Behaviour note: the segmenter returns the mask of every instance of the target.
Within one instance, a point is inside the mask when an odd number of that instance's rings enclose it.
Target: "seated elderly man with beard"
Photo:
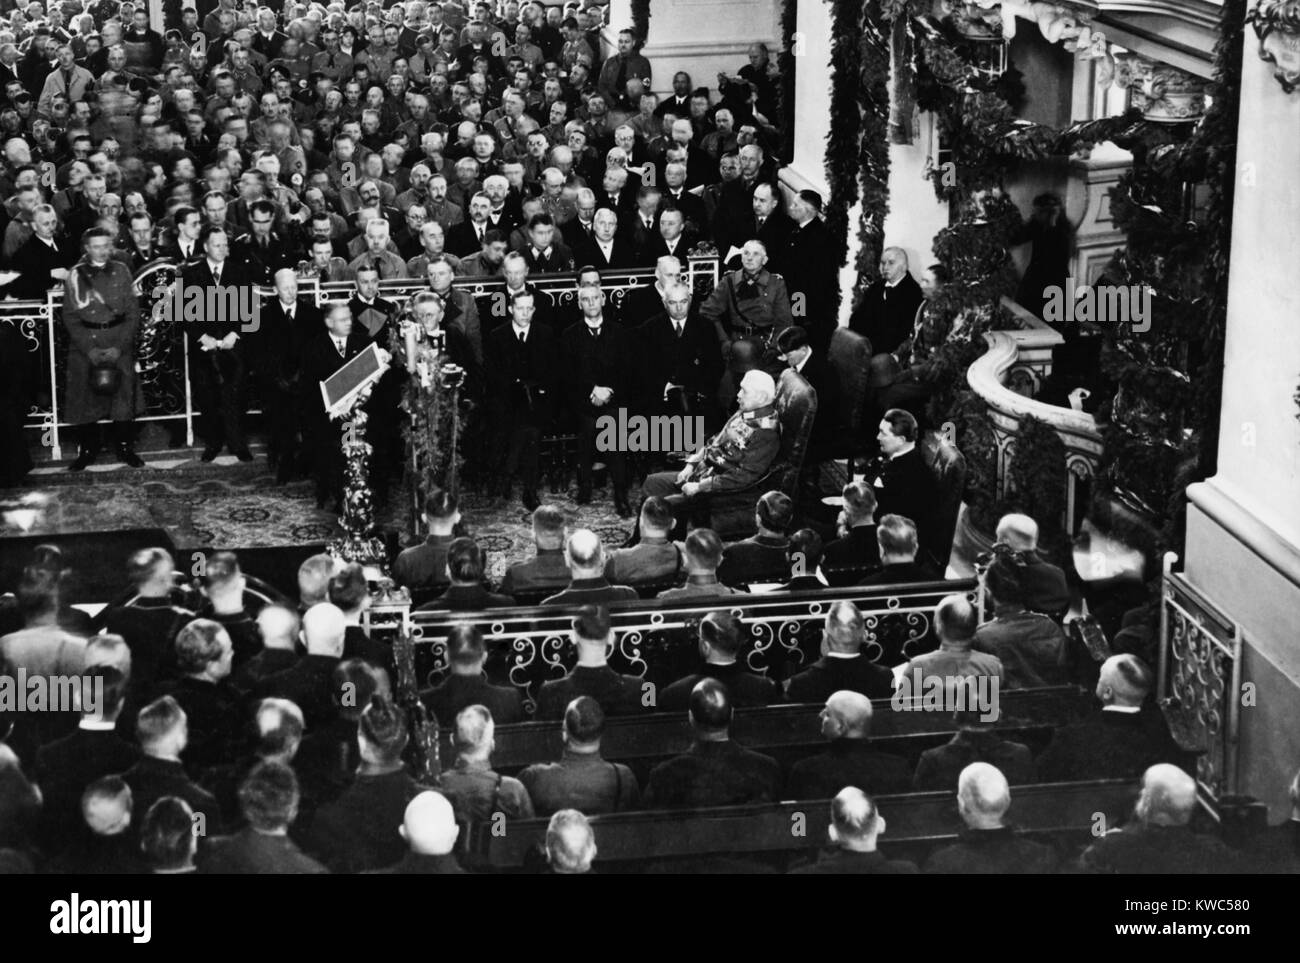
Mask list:
[[[776,384],[770,375],[760,370],[751,370],[743,377],[737,397],[739,407],[718,433],[701,449],[688,457],[686,466],[679,472],[657,472],[646,477],[643,487],[645,497],[663,496],[673,508],[678,521],[679,533],[684,527],[686,517],[700,506],[700,496],[744,489],[764,477],[778,453],[780,440],[779,423],[775,409]]]

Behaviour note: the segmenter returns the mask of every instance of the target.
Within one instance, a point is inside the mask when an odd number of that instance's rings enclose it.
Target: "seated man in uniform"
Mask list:
[[[683,537],[687,513],[684,509],[698,506],[697,496],[745,489],[765,476],[779,450],[779,423],[775,410],[775,384],[771,376],[761,370],[751,370],[742,379],[738,397],[739,409],[705,447],[688,457],[686,466],[679,472],[660,472],[648,475],[642,487],[646,497],[663,497],[674,509],[678,523],[678,530]]]

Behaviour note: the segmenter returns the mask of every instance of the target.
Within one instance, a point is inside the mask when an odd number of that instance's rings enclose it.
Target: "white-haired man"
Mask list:
[[[589,872],[597,852],[594,833],[586,816],[574,809],[565,809],[556,812],[549,822],[546,835],[546,848],[547,862],[551,872],[557,874],[583,874]]]
[[[1007,778],[997,768],[985,762],[977,762],[966,766],[959,775],[957,790],[958,810],[966,828],[961,834],[959,841],[934,852],[924,866],[925,873],[944,874],[1044,874],[1053,872],[1057,862],[1057,855],[1049,846],[1023,838],[1006,821],[1005,817],[1012,800]]]
[[[779,450],[780,434],[775,408],[776,388],[772,376],[755,368],[743,377],[737,398],[739,407],[720,431],[701,449],[688,457],[686,466],[679,472],[657,472],[646,477],[643,487],[643,495],[665,497],[674,508],[680,529],[685,520],[684,508],[699,496],[744,489],[765,476]]]
[[[1212,874],[1241,872],[1245,861],[1216,837],[1194,832],[1190,824],[1197,805],[1197,787],[1194,779],[1177,766],[1163,763],[1149,767],[1143,775],[1141,792],[1134,810],[1135,818],[1122,828],[1111,831],[1083,852],[1078,864],[1086,872],[1104,874]]]
[[[886,830],[886,823],[873,800],[860,789],[850,786],[841,790],[831,802],[831,825],[828,831],[829,838],[836,848],[833,852],[822,855],[817,861],[791,870],[792,874],[830,875],[849,874],[915,874],[918,870],[914,863],[900,860],[890,860],[877,849],[877,839]]]

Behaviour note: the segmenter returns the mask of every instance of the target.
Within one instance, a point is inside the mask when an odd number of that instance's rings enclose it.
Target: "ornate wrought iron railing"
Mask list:
[[[817,592],[756,594],[660,602],[648,600],[609,607],[614,635],[607,652],[608,663],[620,673],[633,675],[654,686],[662,686],[694,671],[699,661],[696,628],[706,614],[722,609],[733,611],[745,626],[745,640],[739,659],[751,670],[781,681],[820,659],[823,621],[835,600],[852,600],[864,614],[867,657],[880,664],[894,666],[938,646],[932,623],[935,606],[947,595],[962,594],[981,607],[983,597],[976,579],[888,586],[827,589]],[[475,613],[407,612],[394,608],[384,612],[388,632],[404,632],[412,643],[394,650],[408,653],[412,663],[399,670],[425,687],[438,683],[449,671],[446,637],[450,626],[468,621],[481,627],[489,646],[487,673],[495,683],[518,687],[531,715],[542,683],[563,677],[576,663],[576,650],[570,638],[574,612],[571,608],[528,607]]]
[[[142,321],[137,353],[137,367],[144,397],[145,413],[139,420],[184,420],[187,444],[193,444],[195,412],[189,378],[186,339],[180,336],[179,324],[169,312],[154,311],[155,303],[168,295],[177,272],[175,263],[159,259],[142,268],[134,280],[140,298]],[[0,323],[15,325],[22,335],[31,358],[35,397],[23,427],[41,431],[40,443],[51,449],[54,460],[62,459],[61,430],[71,425],[61,417],[68,338],[61,323],[62,286],[51,289],[44,300],[0,302]],[[601,284],[616,311],[630,290],[654,284],[654,270],[650,268],[604,273]],[[719,279],[721,267],[718,257],[687,258],[686,275],[698,297],[708,296]],[[576,273],[538,274],[528,279],[562,307],[576,302]],[[314,278],[300,279],[300,297],[314,298],[318,304],[350,299],[356,288],[350,282],[321,284]],[[504,293],[505,281],[499,278],[456,278],[452,285],[478,298],[489,298],[495,293]],[[381,281],[381,291],[389,298],[401,298],[428,288],[424,281],[408,280]],[[257,288],[258,296],[274,297],[272,288]]]
[[[1161,604],[1161,643],[1157,695],[1174,734],[1184,749],[1199,752],[1197,777],[1203,789],[1214,801],[1237,793],[1237,751],[1241,707],[1242,627],[1178,573],[1171,571],[1177,556],[1170,552],[1165,556]]]

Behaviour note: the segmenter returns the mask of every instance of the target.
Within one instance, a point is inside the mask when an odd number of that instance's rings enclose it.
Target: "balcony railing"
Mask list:
[[[1066,532],[1075,535],[1078,507],[1086,501],[1082,496],[1082,486],[1091,480],[1099,463],[1103,447],[1101,433],[1092,414],[1040,402],[1033,398],[1051,372],[1053,347],[1063,341],[1060,334],[1019,306],[1004,297],[1003,305],[1021,320],[1023,327],[1017,330],[989,332],[985,334],[989,349],[970,366],[967,375],[968,384],[986,403],[998,446],[997,472],[1000,496],[1005,495],[1010,466],[1021,421],[1027,417],[1037,418],[1052,427],[1064,443],[1067,454]]]

